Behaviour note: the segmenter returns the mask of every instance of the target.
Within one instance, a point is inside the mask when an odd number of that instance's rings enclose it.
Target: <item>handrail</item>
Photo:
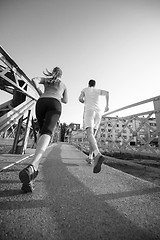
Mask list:
[[[3,69],[5,70],[1,71],[5,73],[4,74],[2,77],[3,78],[20,91],[21,91],[26,95],[31,98],[35,100],[37,100],[38,99],[33,96],[29,93],[29,92],[22,88],[25,87],[27,85],[35,92],[37,93],[37,97],[39,96],[39,94],[33,83],[31,81],[27,76],[15,62],[1,46],[0,47],[0,59],[12,72],[20,78],[20,80],[24,80],[25,84],[23,87],[18,86],[17,83],[12,81],[12,80],[5,76],[6,72],[5,71],[6,68]]]
[[[9,112],[4,115],[0,118],[0,132],[5,131],[18,120],[22,116],[30,109],[34,106],[34,101],[32,100],[28,101],[26,101],[16,107]]]
[[[6,107],[10,105],[11,105],[12,101],[13,100],[10,100],[0,105],[0,111],[4,109],[4,107]]]
[[[138,106],[144,104],[154,101],[160,100],[160,95],[158,96],[144,100],[133,104],[128,105],[124,107],[114,110],[110,112],[104,113],[103,116],[107,116],[114,113],[124,110],[126,110],[126,109]]]

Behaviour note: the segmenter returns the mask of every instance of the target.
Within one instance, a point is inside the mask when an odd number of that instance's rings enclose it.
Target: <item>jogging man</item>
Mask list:
[[[96,82],[95,80],[90,80],[88,84],[88,87],[83,89],[79,97],[79,101],[84,104],[84,126],[86,130],[87,134],[88,142],[89,140],[90,150],[89,159],[92,159],[93,154],[94,156],[94,164],[93,173],[99,173],[101,170],[101,166],[105,158],[100,152],[98,148],[95,136],[97,132],[98,128],[100,124],[102,114],[102,110],[99,105],[100,96],[105,96],[106,102],[105,112],[109,110],[108,106],[109,100],[109,92],[107,91],[95,88]]]

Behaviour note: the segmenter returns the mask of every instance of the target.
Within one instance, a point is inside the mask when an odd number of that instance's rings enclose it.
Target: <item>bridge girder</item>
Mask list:
[[[0,105],[0,132],[4,132],[8,130],[13,124],[18,123],[17,130],[15,136],[15,140],[12,149],[11,153],[18,153],[23,154],[27,145],[28,138],[28,132],[31,126],[30,122],[33,117],[33,109],[34,105],[39,97],[39,94],[32,82],[2,47],[0,45],[0,89],[9,93],[13,96],[12,100],[6,102]],[[21,125],[26,120],[26,128],[24,132],[23,138],[18,130]],[[17,145],[21,143],[21,146]]]

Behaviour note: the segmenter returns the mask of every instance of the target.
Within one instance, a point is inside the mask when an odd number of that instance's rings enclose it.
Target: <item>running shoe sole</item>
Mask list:
[[[23,193],[27,193],[31,192],[32,193],[34,189],[33,183],[31,182],[27,184],[23,184],[21,189]]]
[[[21,171],[20,170],[19,177],[20,181],[24,184],[27,185],[25,184],[29,184],[29,182],[33,180],[37,177],[38,173],[38,169],[36,172],[34,169],[35,168],[31,165],[29,165],[29,166],[25,168]],[[31,167],[33,168],[33,171],[30,170],[30,166]]]
[[[26,171],[25,169],[23,170],[19,173],[19,177],[20,181],[24,184],[29,184],[30,180],[30,176],[29,175]]]
[[[104,160],[104,157],[101,155],[98,160],[96,164],[93,169],[93,173],[99,173],[101,170],[101,166]]]

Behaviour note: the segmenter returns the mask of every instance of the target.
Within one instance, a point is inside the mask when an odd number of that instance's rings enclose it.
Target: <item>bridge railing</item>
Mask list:
[[[10,135],[11,130],[15,133],[13,146],[12,149],[12,153],[24,153],[27,146],[28,139],[29,133],[31,126],[31,120],[33,116],[33,111],[35,103],[39,96],[39,94],[32,82],[2,47],[0,45],[0,90],[8,92],[12,96],[11,100],[1,104],[0,101],[0,136],[5,137]]]
[[[152,98],[126,106],[110,112],[105,113],[102,117],[101,123],[98,131],[96,137],[101,152],[106,152],[110,154],[117,153],[130,153],[135,155],[155,157],[160,157],[160,95]],[[89,151],[89,147],[86,134],[84,130],[78,130],[80,131],[70,133],[69,141],[80,149],[87,152]],[[152,103],[153,108],[148,111],[140,112],[137,111],[136,113],[124,116],[126,111],[132,112],[134,107],[134,111],[140,107],[145,108],[145,104],[149,104]],[[118,116],[117,113],[121,115],[122,116]]]
[[[16,153],[21,154],[25,153],[27,147],[28,141],[30,137],[34,137],[34,141],[32,147],[36,147],[37,137],[37,130],[35,127],[34,118],[35,114],[34,111],[36,102],[39,97],[39,92],[32,80],[27,76],[17,64],[0,45],[0,90],[4,91],[12,95],[12,99],[4,103],[0,103],[0,143],[5,138],[12,138],[13,146],[9,153]],[[51,140],[55,142],[59,140],[60,130],[58,125],[57,125]]]

